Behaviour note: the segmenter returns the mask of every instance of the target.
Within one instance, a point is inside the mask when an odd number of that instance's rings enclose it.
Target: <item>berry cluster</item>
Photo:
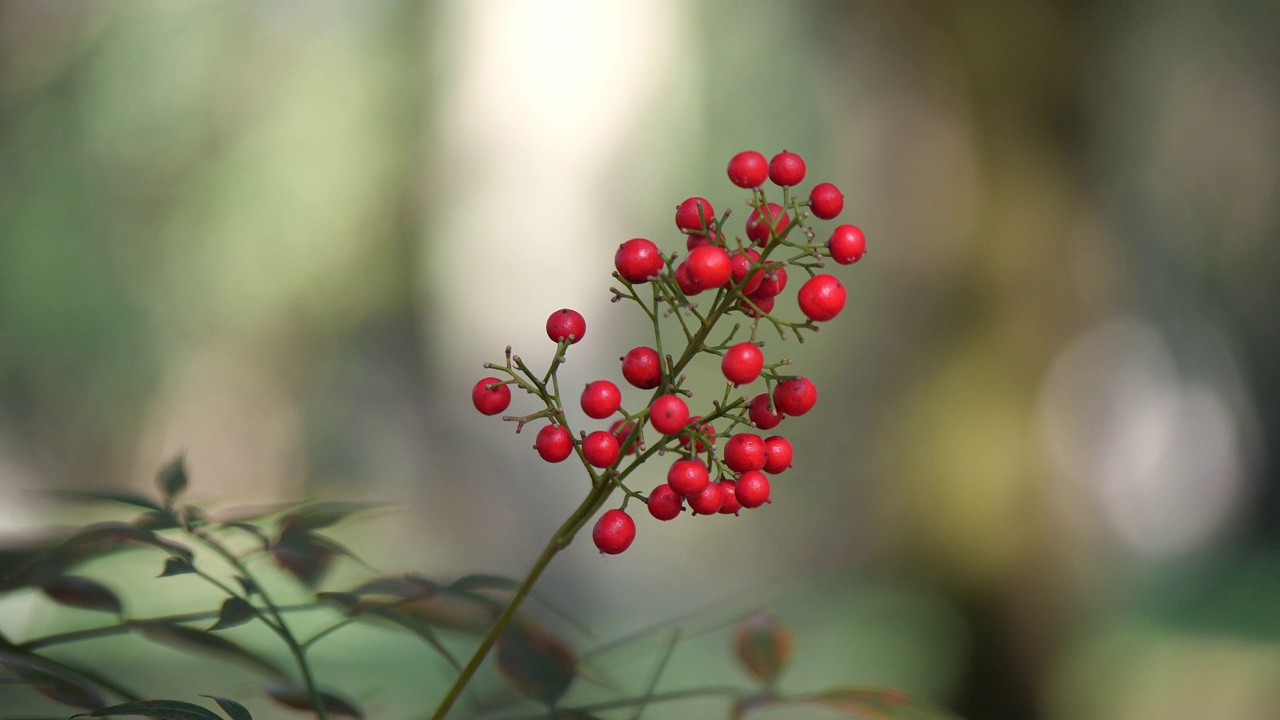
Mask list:
[[[584,339],[587,328],[582,314],[570,309],[557,310],[547,319],[546,332],[558,349],[545,375],[535,375],[508,347],[505,365],[487,364],[508,377],[484,377],[473,388],[473,404],[482,414],[495,415],[508,409],[513,384],[544,401],[545,408],[525,416],[503,416],[521,428],[532,420],[548,420],[537,433],[533,448],[544,461],[558,464],[576,452],[591,477],[596,511],[616,488],[624,492],[623,506],[603,512],[593,529],[593,540],[602,553],[622,553],[634,540],[637,526],[625,508],[631,498],[644,503],[653,518],[670,522],[688,506],[694,515],[733,514],[770,502],[771,478],[792,466],[792,445],[777,433],[763,437],[752,430],[771,431],[788,417],[802,416],[817,404],[817,388],[808,378],[781,371],[791,361],[767,357],[758,334],[763,320],[774,328],[780,340],[809,331],[838,316],[846,302],[846,289],[837,277],[820,272],[827,257],[841,265],[856,263],[865,253],[864,233],[854,225],[838,225],[823,244],[809,223],[810,215],[826,221],[839,216],[845,197],[835,185],[823,182],[813,187],[806,199],[792,193],[807,174],[802,157],[785,151],[768,160],[759,152],[745,151],[729,160],[728,175],[733,184],[752,193],[742,235],[730,238],[729,211],[717,217],[710,200],[691,196],[676,207],[675,225],[686,237],[684,254],[664,251],[650,239],[635,238],[622,243],[615,254],[614,301],[634,301],[653,324],[654,346],[634,346],[621,359],[621,378],[634,388],[653,392],[643,407],[630,411],[624,407],[621,388],[606,378],[587,383],[578,404],[588,419],[613,422],[606,428],[574,435],[570,430],[556,372],[570,346]],[[718,355],[726,384],[722,399],[712,401],[701,416],[691,414],[683,371],[698,355]],[[662,483],[644,495],[625,483],[632,471],[651,458],[671,452],[675,456]],[[808,275],[794,297],[805,320],[790,321],[774,315],[775,302],[788,285],[788,273]],[[678,354],[663,353],[663,318],[675,317],[684,349]],[[709,339],[720,320],[734,314],[746,318],[747,338],[734,341],[743,323],[737,323],[719,343]],[[768,202],[765,181],[781,188],[781,203]],[[763,392],[737,396],[744,387],[763,381]],[[704,306],[692,300],[703,293],[714,294]],[[647,299],[638,289],[649,287]]]

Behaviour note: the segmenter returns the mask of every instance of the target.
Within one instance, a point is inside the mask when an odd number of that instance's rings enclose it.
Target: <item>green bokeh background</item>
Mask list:
[[[770,343],[820,386],[818,410],[783,426],[797,449],[795,468],[775,481],[772,506],[733,518],[641,522],[636,546],[613,559],[578,541],[549,570],[540,593],[593,629],[582,648],[641,633],[599,660],[600,672],[642,677],[661,651],[668,627],[686,628],[667,676],[672,686],[743,682],[722,627],[744,610],[768,604],[795,629],[798,656],[783,685],[799,691],[839,684],[895,685],[974,719],[1269,718],[1280,705],[1280,488],[1274,462],[1280,442],[1280,6],[1272,2],[675,2],[13,2],[0,3],[0,529],[13,536],[50,522],[87,521],[32,492],[52,488],[149,488],[156,468],[185,452],[197,501],[217,507],[311,497],[387,500],[393,510],[338,533],[376,567],[450,577],[478,571],[520,576],[585,489],[583,473],[536,461],[528,434],[473,412],[467,391],[509,343],[536,368],[551,356],[541,322],[562,305],[581,309],[591,329],[562,372],[566,387],[619,375],[615,358],[648,339],[639,313],[608,303],[612,251],[634,235],[679,248],[670,213],[679,200],[698,194],[744,218],[743,197],[723,176],[726,159],[743,148],[801,153],[813,182],[834,181],[847,195],[843,220],[866,230],[870,253],[841,273],[851,293],[846,311],[803,345]],[[320,670],[379,717],[410,717],[446,683],[447,668],[416,643],[380,630],[355,630],[323,646]],[[119,641],[76,650],[167,692],[229,694],[270,718],[248,675]],[[160,586],[142,555],[87,571],[131,588],[129,612],[140,615],[215,603],[179,578]],[[0,599],[0,631],[14,639],[102,621],[21,593]],[[0,707],[43,708],[25,689],[0,684]],[[664,708],[662,717],[717,717],[724,703]],[[359,583],[365,570],[343,565],[330,585]]]

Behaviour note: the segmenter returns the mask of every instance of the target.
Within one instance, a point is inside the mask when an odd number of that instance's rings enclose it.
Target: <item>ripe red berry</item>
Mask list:
[[[778,267],[767,271],[760,285],[751,295],[753,299],[768,297],[770,298],[778,296],[785,289],[788,278],[785,268]]]
[[[749,384],[758,378],[763,368],[764,356],[760,348],[751,342],[743,342],[730,347],[724,354],[721,365],[722,371],[726,378],[735,385]]]
[[[847,293],[845,288],[837,277],[826,274],[819,274],[806,281],[797,294],[797,302],[802,312],[811,319],[819,322],[828,321],[836,317],[845,305]]]
[[[554,312],[548,319],[546,325],[546,331],[551,340],[557,342],[566,341],[570,344],[576,343],[584,337],[586,330],[585,320],[581,314],[576,311],[566,308]]]
[[[698,494],[686,497],[690,507],[696,514],[705,515],[716,514],[723,505],[724,494],[720,483],[708,483],[706,487]]]
[[[621,407],[622,396],[619,388],[613,383],[607,380],[598,380],[587,384],[582,394],[580,402],[585,415],[594,419],[603,419],[617,411]]]
[[[865,254],[866,249],[864,233],[856,226],[847,224],[838,226],[832,233],[827,244],[828,249],[833,260],[840,264],[854,264]]]
[[[609,430],[615,437],[618,440],[620,448],[624,445],[631,434],[635,426],[624,419],[617,420],[610,424]],[[636,453],[639,445],[639,438],[626,448],[625,454],[630,455]]]
[[[731,260],[726,250],[716,246],[707,246],[694,249],[685,260],[688,276],[692,283],[703,290],[714,288],[722,285],[730,280],[732,269]]]
[[[762,471],[774,475],[782,473],[791,466],[793,455],[793,449],[791,444],[785,437],[776,435],[765,438],[766,454],[766,461]]]
[[[571,433],[561,425],[550,424],[540,429],[536,437],[534,447],[542,458],[547,462],[556,463],[563,461],[572,453],[573,445]]]
[[[636,533],[635,521],[622,509],[610,509],[601,516],[593,528],[592,537],[595,544],[602,554],[618,554],[626,550],[633,543]]]
[[[765,273],[763,267],[751,273],[751,266],[759,260],[760,255],[755,249],[746,249],[744,250],[735,250],[731,255],[731,285],[740,285],[739,290],[743,295],[749,295],[756,290],[764,279]]]
[[[742,506],[736,498],[736,481],[729,479],[723,479],[718,482],[722,491],[722,504],[718,512],[721,514],[732,514],[737,515]]]
[[[676,226],[683,231],[701,231],[712,224],[715,219],[714,211],[710,202],[704,198],[698,197],[690,197],[681,203],[677,208],[675,219]]]
[[[839,215],[843,208],[844,202],[844,196],[836,186],[830,183],[820,183],[812,189],[809,198],[809,204],[815,216],[825,220],[830,220]]]
[[[761,186],[768,176],[769,167],[766,159],[761,153],[754,151],[744,151],[735,155],[728,164],[728,176],[732,183],[743,188],[753,188]]]
[[[784,150],[773,157],[769,164],[768,178],[775,184],[784,187],[796,186],[803,181],[806,173],[806,166],[804,161],[799,155]]]
[[[725,463],[732,471],[740,473],[763,468],[766,460],[766,449],[764,441],[760,436],[753,433],[739,433],[732,436],[725,445],[723,454]]]
[[[661,383],[661,360],[656,350],[646,346],[638,346],[629,351],[622,359],[622,375],[632,385],[641,389],[654,389]]]
[[[738,477],[735,492],[735,497],[742,507],[749,508],[755,508],[769,502],[770,486],[769,479],[760,471],[747,471]]]
[[[650,406],[650,421],[655,430],[665,435],[675,435],[681,431],[689,419],[689,410],[684,400],[678,396],[669,394],[661,396],[655,399]]]
[[[677,266],[674,273],[674,277],[681,291],[685,296],[690,297],[694,296],[702,292],[705,288],[696,283],[690,275],[688,263],[687,259]],[[701,248],[708,248],[713,246],[706,245]]]
[[[649,513],[655,518],[662,521],[669,521],[678,516],[684,509],[683,497],[667,484],[660,484],[650,493],[647,503]]]
[[[634,284],[646,282],[653,277],[657,276],[665,266],[658,246],[650,240],[643,238],[634,238],[621,244],[615,255],[615,267],[622,278]]]
[[[619,441],[613,433],[600,429],[589,434],[583,439],[582,446],[583,456],[588,464],[601,469],[611,467],[618,459],[620,455]]]
[[[698,424],[702,416],[692,416],[686,424],[686,430],[679,438],[680,447],[687,448],[691,444],[692,431],[696,430],[701,436],[697,441],[694,448],[694,453],[700,453],[706,451],[708,441],[713,447],[715,443],[715,428],[710,422]]]
[[[758,317],[763,314],[768,314],[772,312],[775,304],[775,296],[767,296],[749,295],[738,303],[749,317]]]
[[[749,238],[759,245],[766,245],[771,241],[771,235],[783,238],[790,223],[789,215],[777,203],[768,203],[763,214],[757,209],[753,210],[749,215],[746,222],[746,233]]]
[[[472,399],[477,410],[486,415],[494,415],[503,411],[508,407],[511,399],[511,394],[509,386],[500,384],[500,380],[495,377],[486,377],[477,382],[473,388]]]
[[[799,377],[781,382],[776,385],[772,396],[775,408],[784,415],[794,417],[801,416],[813,408],[817,400],[817,388],[805,377]]]
[[[753,398],[748,407],[748,416],[752,424],[757,428],[763,430],[768,430],[777,426],[783,419],[782,413],[771,407],[772,401],[769,393],[761,393]]]
[[[667,485],[681,496],[695,495],[702,492],[710,480],[706,466],[699,460],[682,459],[676,461],[670,468],[667,475]]]

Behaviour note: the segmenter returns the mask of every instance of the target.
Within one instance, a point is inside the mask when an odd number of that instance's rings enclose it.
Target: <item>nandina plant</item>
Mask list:
[[[615,256],[613,303],[633,304],[645,317],[652,334],[621,353],[620,364],[579,391],[561,388],[558,370],[589,331],[585,314],[565,307],[549,314],[545,330],[556,350],[546,371],[534,372],[511,350],[472,386],[472,403],[484,415],[504,414],[517,398],[531,398],[531,411],[502,417],[519,431],[536,423],[533,451],[544,461],[558,464],[576,455],[586,481],[583,499],[556,530],[522,581],[477,574],[445,581],[414,573],[372,578],[351,589],[321,590],[327,572],[337,559],[356,557],[324,531],[369,506],[308,502],[263,512],[214,513],[176,502],[187,486],[187,471],[180,458],[160,472],[157,498],[117,491],[63,493],[71,499],[113,503],[137,510],[137,517],[17,545],[0,553],[0,594],[34,590],[62,605],[105,613],[116,621],[96,627],[21,640],[0,637],[0,662],[14,683],[88,716],[216,719],[215,707],[232,720],[252,718],[240,700],[206,694],[207,703],[152,699],[107,669],[88,667],[58,654],[57,648],[102,637],[132,635],[245,665],[268,679],[261,691],[276,704],[319,717],[365,717],[352,696],[319,678],[308,654],[317,644],[355,622],[391,623],[415,635],[454,668],[455,678],[445,695],[423,702],[434,719],[449,715],[492,650],[497,647],[497,667],[511,686],[556,718],[589,718],[624,708],[633,717],[646,706],[702,696],[727,696],[730,718],[790,703],[816,704],[850,717],[947,717],[890,690],[853,687],[806,695],[784,694],[777,685],[794,645],[787,627],[769,613],[751,613],[735,625],[733,649],[756,686],[657,690],[669,647],[640,695],[576,704],[565,701],[580,669],[576,649],[523,605],[546,567],[594,518],[591,539],[602,554],[621,554],[651,531],[632,516],[646,514],[645,524],[676,521],[683,515],[725,516],[758,511],[773,501],[771,479],[793,467],[793,445],[774,429],[814,409],[819,393],[812,380],[794,372],[775,347],[839,316],[847,300],[841,279],[824,271],[828,260],[851,266],[866,252],[864,234],[854,225],[839,225],[822,242],[810,217],[831,221],[843,211],[843,195],[832,183],[819,183],[805,198],[793,190],[806,178],[805,161],[786,150],[770,160],[751,150],[730,159],[727,177],[749,195],[747,221],[736,227],[703,196],[678,203],[674,223],[685,238],[683,251],[637,237],[621,243]],[[146,618],[130,616],[119,593],[101,581],[72,572],[87,560],[132,548],[149,548],[159,555],[159,578],[194,575],[225,596],[217,610]],[[252,622],[278,638],[292,668],[223,637],[222,630]],[[707,397],[689,388],[684,371],[701,356],[714,356],[725,378],[724,390]],[[313,602],[289,605],[278,602],[275,588],[284,579],[313,590]],[[290,618],[300,612],[328,612],[329,623],[302,636]],[[648,463],[662,463],[667,481],[650,488],[635,484],[636,470]],[[780,317],[773,307],[790,282],[803,318]],[[643,405],[627,408],[615,379],[651,393]],[[574,428],[566,409],[575,403],[595,426]],[[478,637],[465,664],[455,653],[459,637]],[[766,180],[782,190],[777,202],[769,202]]]

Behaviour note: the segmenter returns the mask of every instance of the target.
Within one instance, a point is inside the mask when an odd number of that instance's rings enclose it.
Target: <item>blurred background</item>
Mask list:
[[[1280,698],[1280,250],[1280,3],[1247,0],[795,2],[224,2],[194,0],[81,3],[14,0],[0,4],[0,531],[78,520],[35,492],[53,488],[150,488],[161,465],[185,452],[195,501],[216,507],[311,497],[386,500],[392,510],[338,534],[378,568],[449,577],[480,571],[520,577],[586,488],[582,471],[537,460],[529,433],[474,412],[467,393],[509,344],[535,368],[552,356],[542,323],[558,307],[579,308],[590,330],[562,370],[566,388],[603,376],[620,384],[617,357],[650,337],[638,311],[608,302],[613,251],[636,235],[676,250],[675,204],[696,194],[744,219],[746,197],[723,174],[734,152],[794,150],[809,161],[806,184],[834,181],[847,195],[842,221],[863,227],[871,250],[859,265],[837,270],[851,292],[846,311],[802,345],[769,343],[820,387],[818,410],[781,426],[796,446],[795,468],[775,481],[772,505],[734,517],[639,521],[639,539],[625,555],[604,558],[582,538],[552,564],[540,592],[607,640],[640,631],[627,663],[661,651],[644,627],[713,626],[743,608],[769,604],[796,630],[797,659],[782,686],[802,692],[839,684],[894,685],[974,719],[1114,720],[1275,718]],[[360,634],[325,647],[375,717],[395,717],[448,672],[418,646]],[[681,643],[671,686],[742,680],[723,639]],[[38,597],[0,598],[0,631],[14,639],[47,632],[66,615]],[[664,717],[708,717],[723,702],[671,707]],[[192,692],[231,694],[191,663]],[[335,588],[368,576],[355,565],[339,568]],[[0,687],[0,704],[25,702],[25,689]],[[148,662],[134,647],[114,662]]]

